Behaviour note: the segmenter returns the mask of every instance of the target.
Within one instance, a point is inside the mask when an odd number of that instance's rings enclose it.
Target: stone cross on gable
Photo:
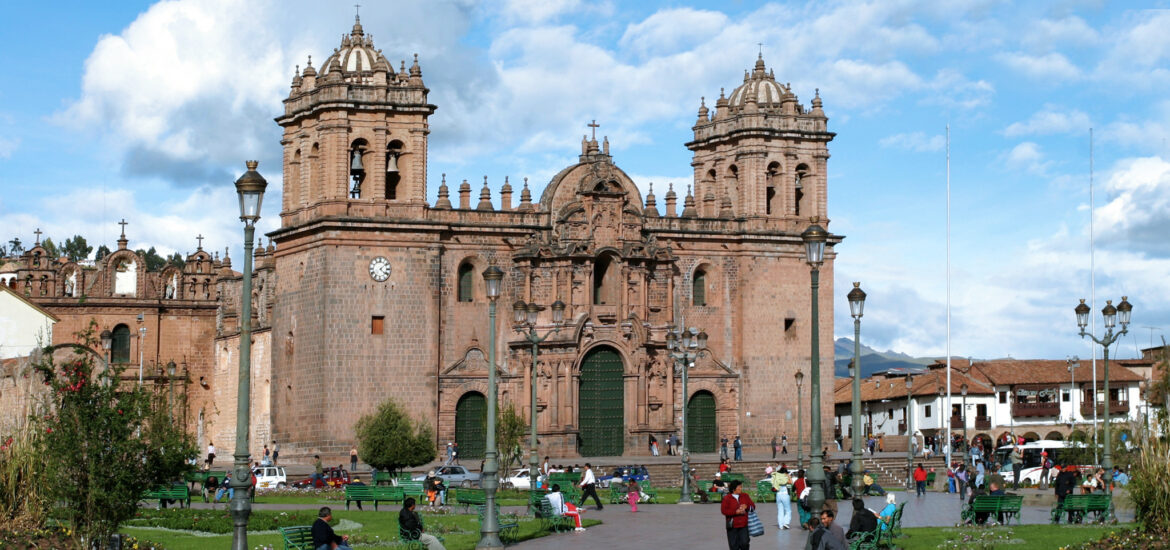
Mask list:
[[[34,232],[36,236],[35,246],[39,246],[40,242],[40,237],[42,233],[42,232],[38,227]]]
[[[588,127],[591,127],[592,131],[592,140],[596,142],[596,130],[600,125],[596,123],[596,119],[592,120],[590,124],[587,124]]]
[[[197,237],[198,245],[197,251],[198,250],[202,250],[202,242],[204,238],[200,233]]]
[[[121,227],[121,235],[124,239],[125,235],[125,226],[129,223],[123,219],[118,223]]]

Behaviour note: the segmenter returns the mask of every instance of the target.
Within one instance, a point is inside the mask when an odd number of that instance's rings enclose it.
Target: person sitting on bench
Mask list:
[[[570,502],[566,502],[562,493],[561,494],[559,484],[553,484],[550,492],[546,497],[549,501],[553,513],[557,515],[572,517],[575,524],[575,531],[578,532],[586,530],[582,526],[580,516],[583,509],[580,509]]]

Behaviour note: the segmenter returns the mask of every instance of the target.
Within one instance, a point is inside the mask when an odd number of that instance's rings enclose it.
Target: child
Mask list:
[[[637,512],[637,504],[641,497],[640,487],[636,480],[631,479],[627,487],[627,498],[631,512]]]

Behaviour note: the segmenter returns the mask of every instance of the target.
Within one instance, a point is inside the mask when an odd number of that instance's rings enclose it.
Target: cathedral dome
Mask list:
[[[343,36],[340,48],[335,49],[333,53],[322,65],[321,76],[325,77],[330,71],[339,69],[344,73],[353,73],[368,72],[380,68],[393,75],[393,69],[380,51],[373,49],[372,36],[366,35],[363,30],[359,19],[355,19],[355,23],[350,34]]]
[[[780,107],[782,101],[789,93],[785,87],[776,82],[773,75],[765,70],[765,65],[762,56],[756,60],[754,69],[749,75],[745,75],[745,81],[730,94],[729,105],[732,109],[741,109],[748,101],[752,97],[761,108]]]

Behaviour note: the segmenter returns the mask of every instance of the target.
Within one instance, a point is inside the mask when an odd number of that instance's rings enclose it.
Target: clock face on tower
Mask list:
[[[370,275],[375,281],[382,282],[388,279],[391,273],[391,267],[390,263],[386,258],[379,256],[370,261],[369,271]]]

